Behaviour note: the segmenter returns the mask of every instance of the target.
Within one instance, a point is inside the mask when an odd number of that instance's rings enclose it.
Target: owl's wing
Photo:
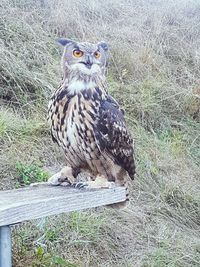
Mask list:
[[[99,115],[95,129],[95,134],[97,142],[101,151],[105,151],[107,153],[113,158],[116,163],[126,170],[131,178],[134,179],[135,170],[135,166],[133,154],[133,141],[131,136],[127,129],[125,122],[123,109],[121,110],[117,102],[109,95],[108,98],[102,101],[100,106]]]

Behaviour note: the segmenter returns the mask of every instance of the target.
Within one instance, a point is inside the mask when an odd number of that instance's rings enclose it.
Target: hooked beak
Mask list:
[[[85,62],[81,62],[89,69],[91,69],[91,68],[93,64],[93,60],[91,56],[87,56],[86,61]]]

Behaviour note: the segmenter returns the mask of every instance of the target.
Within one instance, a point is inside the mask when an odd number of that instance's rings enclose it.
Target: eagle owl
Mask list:
[[[108,46],[104,41],[97,44],[82,42],[81,43],[66,39],[59,39],[58,41],[64,48],[62,60],[63,75],[63,79],[59,88],[54,92],[49,103],[48,113],[48,117],[51,127],[51,132],[53,140],[63,149],[66,157],[66,166],[60,172],[55,174],[49,179],[48,183],[54,185],[64,185],[69,184],[79,188],[83,187],[92,188],[109,188],[116,185],[125,186],[125,177],[127,173],[133,180],[135,172],[135,167],[133,155],[133,141],[127,129],[124,117],[124,113],[115,99],[108,94],[105,76],[108,54]],[[87,173],[85,181],[80,182],[76,179],[80,173]]]

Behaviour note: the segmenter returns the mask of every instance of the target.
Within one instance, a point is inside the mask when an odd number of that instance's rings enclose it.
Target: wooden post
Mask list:
[[[0,229],[0,267],[12,267],[12,255],[11,238],[11,230],[9,226],[1,226]]]
[[[61,213],[66,212],[76,211],[85,209],[90,208],[122,202],[126,200],[126,189],[123,187],[118,187],[110,189],[87,190],[83,190],[57,186],[38,186],[36,187],[30,187],[24,188],[5,191],[0,191],[0,226],[10,225],[28,220],[30,220]]]
[[[31,187],[12,190],[4,191],[0,191],[0,267],[12,267],[11,234],[10,225],[24,221],[67,212],[75,211],[117,203],[124,202],[126,199],[126,189],[123,187],[118,187],[110,189],[86,190],[82,190],[69,188],[48,186],[39,186],[35,187]]]

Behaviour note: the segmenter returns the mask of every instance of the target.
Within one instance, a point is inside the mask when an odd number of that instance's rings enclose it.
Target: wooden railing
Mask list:
[[[64,187],[39,186],[35,187],[30,187],[19,189],[4,191],[0,191],[0,267],[12,267],[12,255],[11,234],[10,225],[18,223],[28,220],[30,220],[61,213],[75,211],[122,202],[126,200],[126,190],[122,187],[118,187],[110,189],[101,189],[89,191],[85,190],[81,190]]]

